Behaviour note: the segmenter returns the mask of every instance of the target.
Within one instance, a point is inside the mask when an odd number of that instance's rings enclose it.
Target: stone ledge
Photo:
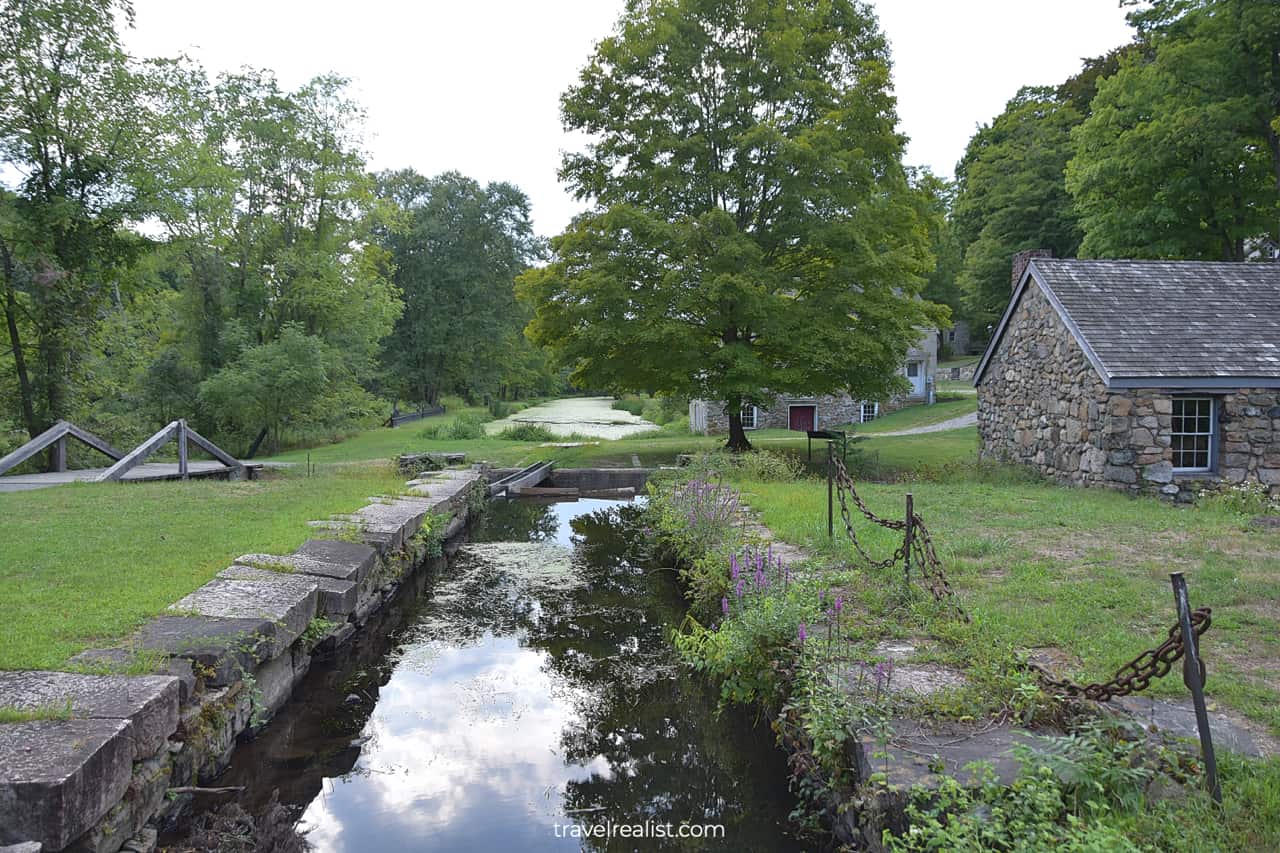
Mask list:
[[[34,840],[51,850],[61,850],[88,830],[124,796],[131,780],[133,745],[128,736],[129,721],[116,719],[77,719],[37,721],[0,726],[0,843],[17,843]]]
[[[221,687],[234,682],[270,656],[276,645],[277,625],[265,618],[237,618],[194,616],[159,616],[144,625],[135,636],[134,643],[138,648],[164,652],[170,655],[190,660],[194,666],[198,666],[206,686]]]
[[[190,612],[201,616],[238,619],[265,619],[275,623],[276,629],[269,656],[274,657],[284,652],[304,631],[317,612],[318,588],[314,582],[304,585],[268,584],[252,581],[215,578],[170,607],[173,612]]]
[[[88,675],[62,672],[0,671],[0,705],[27,710],[64,707],[69,703],[72,716],[79,718],[124,721],[129,725],[125,734],[131,747],[130,760],[139,760],[152,755],[161,749],[178,724],[179,679],[167,676]]]
[[[219,573],[218,577],[230,580],[241,580],[259,583],[284,585],[302,591],[307,587],[314,587],[317,592],[317,614],[323,616],[336,616],[343,622],[356,607],[358,592],[357,583],[324,576],[317,576],[260,569],[238,565],[234,565]]]

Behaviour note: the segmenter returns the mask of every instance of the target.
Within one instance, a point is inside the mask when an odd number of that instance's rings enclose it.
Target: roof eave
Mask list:
[[[1280,376],[1218,376],[1135,376],[1113,377],[1106,383],[1109,390],[1153,388],[1174,390],[1190,392],[1195,391],[1213,392],[1246,388],[1280,388]]]

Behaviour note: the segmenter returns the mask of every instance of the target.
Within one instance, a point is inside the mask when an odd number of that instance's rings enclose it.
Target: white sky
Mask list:
[[[328,0],[135,0],[136,28],[124,36],[131,52],[138,56],[192,55],[214,73],[247,65],[274,69],[283,85],[292,89],[318,73],[333,71],[353,79],[352,93],[368,111],[366,146],[375,169],[411,166],[427,176],[453,169],[482,181],[509,180],[530,195],[535,228],[546,237],[558,232],[580,208],[555,178],[562,150],[579,148],[580,140],[567,136],[560,126],[558,98],[588,57],[594,42],[609,32],[623,0],[366,0],[358,4]],[[1078,70],[1082,58],[1101,54],[1131,38],[1118,0],[874,0],[883,28],[891,40],[902,130],[911,138],[907,160],[949,177],[975,127],[996,115],[1022,84],[1056,84]]]

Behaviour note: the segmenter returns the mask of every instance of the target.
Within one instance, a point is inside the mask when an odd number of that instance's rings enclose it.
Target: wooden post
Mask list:
[[[904,533],[904,580],[909,589],[910,580],[914,531],[913,518],[914,520],[913,499],[912,493],[906,493],[906,525]]]
[[[185,419],[179,419],[176,436],[178,451],[178,462],[180,479],[185,481],[189,479],[189,454],[187,430],[187,425]]]
[[[1192,695],[1203,758],[1206,770],[1206,782],[1213,800],[1220,804],[1222,796],[1217,774],[1216,760],[1203,690],[1197,637],[1192,624],[1185,575],[1181,572],[1174,572],[1170,574],[1181,631],[1184,654],[1184,679]]]
[[[67,469],[67,441],[65,433],[53,443],[51,451],[52,467],[55,472],[65,472]]]

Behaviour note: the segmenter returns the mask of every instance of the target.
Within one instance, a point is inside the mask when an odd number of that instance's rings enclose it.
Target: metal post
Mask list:
[[[180,478],[185,481],[189,478],[189,457],[188,448],[187,427],[185,419],[179,419],[177,426],[176,435],[178,450],[178,463]]]
[[[1209,791],[1215,802],[1222,803],[1222,796],[1217,774],[1216,760],[1203,690],[1198,641],[1192,625],[1186,580],[1182,572],[1170,573],[1181,630],[1184,653],[1184,680],[1192,694]]]
[[[909,589],[911,570],[911,557],[914,529],[913,521],[914,517],[912,492],[906,494],[906,525],[904,533],[904,580]]]
[[[833,478],[834,474],[833,467],[833,450],[832,443],[828,440],[827,447],[827,516],[828,537],[833,539]]]

